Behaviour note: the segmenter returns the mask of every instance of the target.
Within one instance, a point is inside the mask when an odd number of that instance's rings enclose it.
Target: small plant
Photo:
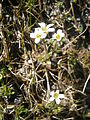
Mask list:
[[[37,23],[41,26],[37,28],[35,28],[35,32],[34,33],[30,33],[30,37],[35,39],[35,42],[36,44],[40,42],[40,40],[45,39],[46,39],[47,36],[49,32],[53,32],[56,30],[54,28],[50,28],[54,25],[52,24],[47,25],[43,22],[41,23]],[[53,38],[48,38],[49,40],[53,39],[54,41],[54,39],[58,41],[60,41],[64,36],[64,32],[63,34],[62,30],[58,29],[56,34],[55,32],[52,37]]]
[[[64,98],[64,94],[59,94],[59,90],[57,90],[54,92],[55,91],[50,92],[51,97],[50,98],[49,100],[50,102],[54,100],[55,98],[56,103],[59,104],[60,104],[62,98],[63,99]]]
[[[60,41],[64,36],[64,32],[63,34],[62,30],[58,29],[57,32],[58,33],[54,33],[53,38],[54,39],[58,41]]]
[[[0,104],[0,120],[20,120],[45,120],[43,119],[51,120],[55,119],[59,120],[75,119],[75,120],[80,118],[84,120],[85,110],[85,104],[86,95],[85,95],[87,84],[89,80],[90,76],[88,74],[90,70],[89,53],[89,44],[88,46],[89,40],[89,14],[89,4],[87,4],[81,0],[64,1],[52,0],[17,0],[12,2],[12,0],[2,0],[1,5],[1,14],[0,45]]]

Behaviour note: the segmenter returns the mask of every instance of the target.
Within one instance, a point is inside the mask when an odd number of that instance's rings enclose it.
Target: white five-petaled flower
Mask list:
[[[64,34],[61,29],[58,29],[56,33],[53,34],[53,39],[57,39],[55,40],[60,41],[64,36]]]
[[[40,40],[46,37],[46,35],[42,30],[41,28],[35,28],[35,29],[34,33],[30,33],[30,37],[35,39],[35,42],[36,44],[40,42]]]
[[[57,90],[54,92],[55,91],[50,92],[50,94],[51,96],[49,100],[50,102],[55,100],[57,104],[60,104],[62,98],[63,99],[64,98],[64,94],[59,94],[59,90]]]
[[[39,24],[41,28],[44,33],[48,34],[48,32],[54,32],[55,30],[55,29],[51,27],[55,24],[49,24],[47,25],[43,22],[39,23],[37,24]]]

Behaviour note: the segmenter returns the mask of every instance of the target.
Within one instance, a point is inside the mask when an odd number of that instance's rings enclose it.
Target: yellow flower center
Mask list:
[[[42,27],[42,32],[43,30],[46,34],[47,32],[47,27]]]
[[[41,36],[42,35],[38,34],[37,33],[36,38],[41,38]]]
[[[54,98],[57,99],[59,95],[59,94],[55,92],[54,94]]]
[[[57,34],[56,37],[56,39],[60,39],[60,34]]]

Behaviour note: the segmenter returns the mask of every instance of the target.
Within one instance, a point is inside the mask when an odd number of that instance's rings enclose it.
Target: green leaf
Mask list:
[[[9,65],[8,70],[10,70],[11,72],[12,69]]]
[[[58,109],[54,109],[54,113],[57,114],[58,113]]]

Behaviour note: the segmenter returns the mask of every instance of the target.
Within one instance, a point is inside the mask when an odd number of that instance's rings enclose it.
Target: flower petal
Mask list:
[[[52,27],[54,24],[48,24],[47,27],[48,28]]]
[[[62,30],[60,29],[58,29],[57,32],[57,34],[62,34]]]
[[[36,36],[36,34],[34,33],[30,33],[30,37],[33,38],[37,37]]]
[[[56,98],[56,103],[59,105],[61,101],[59,98],[57,100]]]
[[[48,28],[48,32],[54,32],[56,30],[53,28]]]
[[[56,33],[54,33],[52,37],[54,39],[56,39]]]
[[[36,44],[40,42],[40,38],[36,38],[35,41]]]
[[[54,99],[54,97],[50,97],[49,101],[53,101]]]
[[[57,39],[58,43],[61,39]]]
[[[46,38],[47,34],[43,33],[42,32],[41,38]]]
[[[59,98],[64,98],[64,94],[59,94]]]
[[[53,96],[54,96],[54,91],[50,92],[50,95]]]
[[[64,37],[65,36],[63,32],[61,35],[61,37]]]
[[[59,90],[55,90],[57,91],[55,92],[59,94]]]
[[[44,22],[40,22],[42,23],[38,23],[41,27],[45,27],[46,26]]]

